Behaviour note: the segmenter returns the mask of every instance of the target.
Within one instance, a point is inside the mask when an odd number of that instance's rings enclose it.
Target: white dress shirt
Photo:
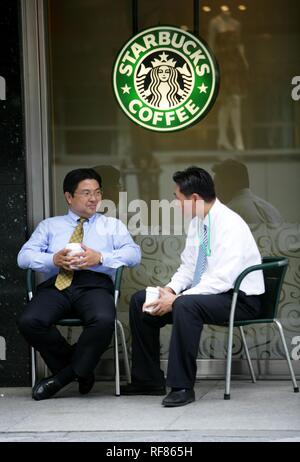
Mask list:
[[[203,223],[207,226],[210,237],[210,252],[208,252],[206,268],[199,283],[191,288],[196,265],[199,247],[201,243],[199,239],[199,218],[193,218],[189,227],[185,248],[181,256],[182,263],[167,286],[173,289],[176,294],[190,295],[195,294],[218,294],[227,292],[234,287],[235,281],[241,272],[251,265],[261,264],[261,257],[255,241],[249,227],[241,217],[216,199],[209,212],[210,218],[206,216]],[[264,283],[262,271],[255,271],[246,276],[239,289],[249,295],[258,295],[264,293]]]

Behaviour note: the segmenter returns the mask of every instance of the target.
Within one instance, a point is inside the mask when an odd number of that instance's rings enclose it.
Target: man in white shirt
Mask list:
[[[222,323],[229,321],[232,293],[235,280],[242,271],[249,266],[261,263],[261,258],[254,239],[248,226],[239,215],[229,209],[216,198],[213,180],[206,170],[196,167],[191,167],[182,172],[176,172],[173,176],[176,185],[175,195],[185,214],[192,204],[192,219],[189,229],[185,248],[181,256],[182,263],[166,287],[160,289],[160,297],[155,303],[151,302],[154,309],[150,314],[143,311],[149,304],[145,305],[145,291],[139,291],[132,297],[130,307],[130,322],[132,333],[132,383],[120,389],[123,394],[148,394],[161,395],[165,394],[165,381],[163,372],[160,368],[160,353],[159,336],[160,328],[168,324],[173,324],[169,353],[167,380],[166,384],[172,389],[162,403],[166,407],[182,406],[196,400],[193,388],[196,376],[196,362],[201,332],[204,324]],[[264,291],[263,272],[252,272],[242,282],[235,315],[236,320],[251,319],[258,316],[260,308],[260,296]],[[198,215],[199,201],[204,201],[204,220]]]

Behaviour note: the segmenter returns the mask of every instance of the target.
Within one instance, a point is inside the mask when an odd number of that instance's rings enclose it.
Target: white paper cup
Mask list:
[[[153,301],[155,301],[160,297],[159,288],[155,287],[147,287],[146,290],[146,298],[145,303],[150,303]],[[148,312],[152,312],[154,308],[154,307],[149,306],[149,307],[144,308],[143,311]]]
[[[65,247],[68,251],[68,256],[75,256],[80,254],[84,252],[84,249],[82,248],[80,243],[68,243]],[[75,270],[79,268],[71,266],[70,267],[70,268]]]

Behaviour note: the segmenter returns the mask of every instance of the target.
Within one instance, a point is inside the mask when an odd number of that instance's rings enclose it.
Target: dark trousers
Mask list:
[[[81,377],[86,377],[94,370],[102,354],[110,344],[114,330],[115,312],[114,295],[114,286],[112,280],[106,275],[90,271],[75,271],[71,286],[63,291],[56,289],[54,285],[56,277],[52,278],[38,286],[36,293],[19,318],[17,323],[20,331],[30,345],[39,351],[50,370],[55,374],[68,365],[71,365],[75,373]],[[58,320],[66,317],[76,317],[81,319],[83,324],[83,330],[76,344],[71,346],[61,334],[55,325]]]
[[[145,300],[145,291],[143,290],[133,295],[130,305],[130,323],[132,335],[132,382],[140,383],[146,385],[160,386],[165,384],[164,374],[160,367],[160,329],[168,324],[173,324],[169,352],[167,378],[167,385],[171,387],[186,388],[192,388],[195,382],[197,366],[196,362],[201,332],[204,324],[224,323],[229,320],[232,296],[232,292],[215,295],[185,295],[176,299],[172,308],[172,312],[162,316],[153,316],[142,312],[142,306]],[[234,319],[239,320],[251,319],[258,316],[261,304],[259,296],[247,296],[240,291]]]

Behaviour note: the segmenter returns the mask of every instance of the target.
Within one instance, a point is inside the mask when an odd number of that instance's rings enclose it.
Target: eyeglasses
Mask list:
[[[89,198],[96,197],[94,198],[98,199],[102,196],[102,192],[101,190],[93,191],[88,190],[84,190],[79,192],[74,192],[74,196],[76,194],[81,196],[85,198]]]

